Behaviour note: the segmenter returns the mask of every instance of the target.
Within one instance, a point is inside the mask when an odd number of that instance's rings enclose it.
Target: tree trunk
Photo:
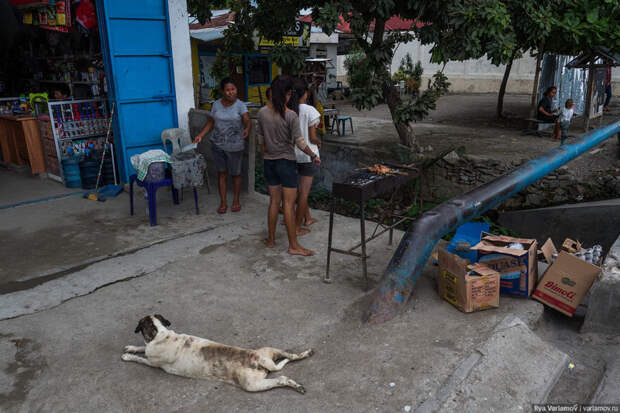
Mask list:
[[[500,88],[498,96],[497,109],[496,113],[498,118],[503,118],[503,110],[504,96],[506,91],[507,83],[511,70],[514,58],[514,53],[510,59],[506,67]]]
[[[383,91],[383,96],[389,108],[392,119],[394,119],[396,110],[402,102],[399,92],[392,82],[384,82]],[[416,138],[413,132],[413,129],[410,124],[400,123],[393,122],[399,136],[400,143],[405,146],[409,147],[413,150],[417,150],[418,146]]]
[[[532,91],[530,113],[530,118],[536,118],[537,104],[537,96],[539,79],[541,68],[541,64],[544,53],[542,46],[538,46],[538,52],[536,61],[536,65],[534,82]]]
[[[382,73],[378,73],[383,80],[382,93],[385,100],[389,108],[392,119],[394,119],[396,110],[402,102],[399,92],[391,80],[390,70],[388,65],[391,63],[393,55],[387,61]],[[406,146],[417,151],[418,147],[413,130],[410,124],[400,123],[394,122],[401,144]],[[380,50],[385,47],[384,42],[385,25],[386,21],[380,18],[376,18],[372,42],[370,46],[370,51]]]

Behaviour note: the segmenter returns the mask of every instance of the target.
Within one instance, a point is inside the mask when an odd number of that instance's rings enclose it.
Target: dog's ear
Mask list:
[[[164,327],[167,327],[171,325],[171,323],[161,315],[159,314],[155,314],[155,317],[161,322]]]
[[[141,319],[138,324],[134,332],[136,333],[140,333],[142,330],[144,322],[144,319]]]

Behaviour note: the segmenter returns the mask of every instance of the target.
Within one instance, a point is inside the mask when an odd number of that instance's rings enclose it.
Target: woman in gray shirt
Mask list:
[[[271,248],[275,247],[275,233],[280,204],[283,203],[284,219],[286,225],[289,244],[288,253],[294,255],[314,255],[313,251],[304,248],[298,243],[294,207],[297,196],[298,175],[295,151],[295,146],[308,155],[314,163],[320,164],[320,159],[308,146],[301,132],[298,115],[286,106],[288,101],[291,97],[293,86],[292,78],[286,76],[278,76],[271,84],[271,101],[258,112],[258,141],[264,148],[263,156],[264,160],[264,174],[267,182],[270,199],[268,215],[268,237],[264,241],[267,246]]]
[[[239,197],[242,183],[241,172],[245,141],[249,134],[251,122],[246,105],[237,98],[237,88],[231,78],[224,78],[220,84],[223,97],[212,104],[211,115],[205,126],[195,138],[194,142],[200,143],[205,135],[212,131],[210,139],[213,157],[218,174],[218,184],[221,201],[217,212],[222,214],[227,212],[227,178],[228,172],[232,176],[234,195],[231,211],[238,212],[241,208]]]

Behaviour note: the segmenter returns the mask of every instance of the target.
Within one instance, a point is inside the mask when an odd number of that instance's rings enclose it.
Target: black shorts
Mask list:
[[[310,163],[297,163],[297,168],[299,176],[312,177],[316,174],[318,168],[317,167],[313,162],[308,162]]]
[[[233,176],[240,176],[242,171],[242,166],[244,151],[240,151],[232,152],[222,150],[212,145],[212,153],[217,172],[229,172]]]
[[[285,159],[267,160],[264,160],[264,175],[268,186],[280,186],[288,188],[297,188],[298,184],[298,174],[296,161]]]

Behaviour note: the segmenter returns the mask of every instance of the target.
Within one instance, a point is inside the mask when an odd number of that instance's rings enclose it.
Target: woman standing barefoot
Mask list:
[[[274,247],[276,227],[280,203],[283,201],[284,216],[289,244],[288,253],[294,255],[314,255],[313,251],[303,248],[297,241],[294,206],[297,195],[298,178],[295,151],[295,145],[311,158],[316,164],[320,164],[320,159],[306,144],[299,125],[299,119],[296,113],[286,107],[287,103],[291,96],[293,86],[292,79],[287,76],[278,76],[271,84],[271,100],[270,104],[261,108],[258,114],[258,135],[259,143],[264,146],[264,172],[270,197],[268,216],[268,236],[264,241],[268,247]]]
[[[315,153],[319,156],[319,150],[321,142],[316,133],[316,128],[320,121],[320,113],[312,106],[306,104],[309,92],[307,83],[301,79],[295,79],[294,84],[294,92],[288,103],[289,107],[298,114],[300,125],[302,135],[307,146]],[[303,235],[311,231],[302,227],[305,219],[305,226],[309,226],[318,220],[311,217],[308,202],[308,196],[312,186],[313,178],[317,171],[318,167],[309,156],[297,148],[295,148],[298,174],[298,192],[296,218],[297,235]]]

